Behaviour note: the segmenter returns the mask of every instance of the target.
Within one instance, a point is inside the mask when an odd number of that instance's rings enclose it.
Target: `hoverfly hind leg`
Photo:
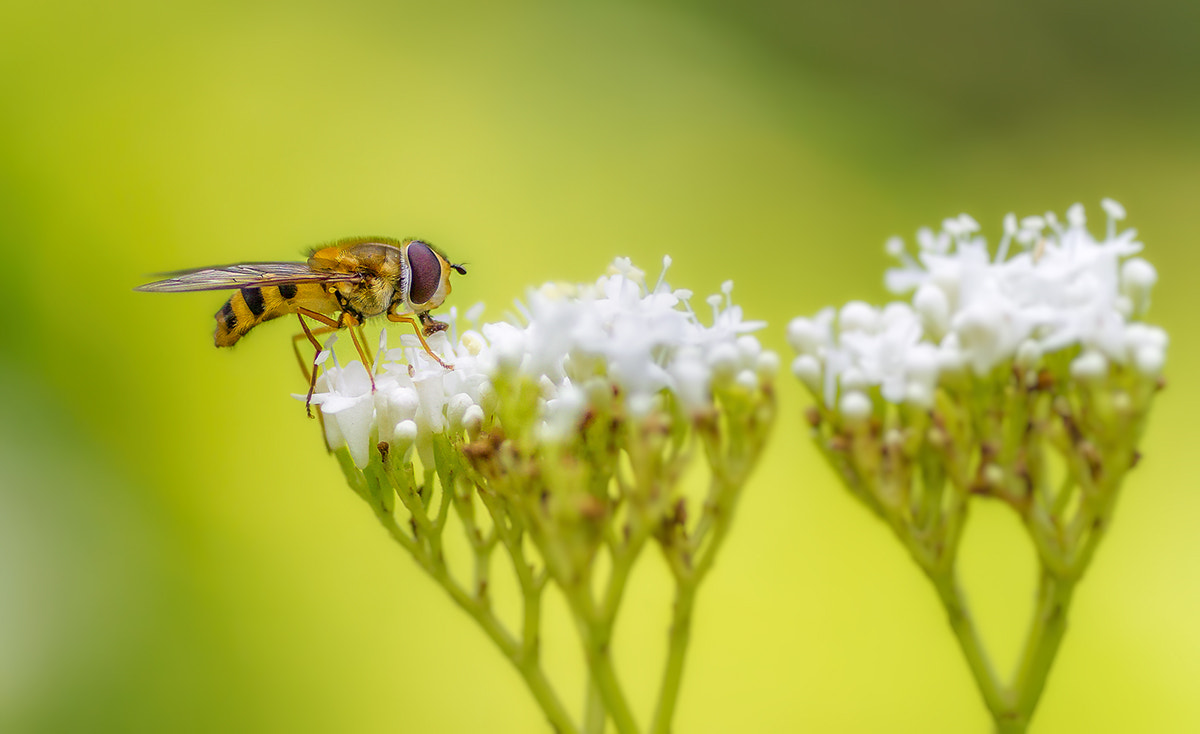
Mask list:
[[[305,406],[308,417],[313,418],[311,403],[315,390],[318,373],[318,359],[323,349],[316,336],[333,332],[342,328],[338,323],[322,314],[302,308],[296,312],[303,331],[293,337],[293,348],[305,378],[309,383]],[[299,353],[299,341],[303,338],[307,338],[314,348],[314,355],[310,369]],[[304,319],[305,315],[325,325],[313,331]]]

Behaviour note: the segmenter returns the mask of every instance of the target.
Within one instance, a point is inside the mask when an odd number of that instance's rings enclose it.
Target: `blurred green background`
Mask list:
[[[672,254],[671,283],[707,295],[730,277],[750,317],[771,320],[763,340],[790,359],[781,334],[788,318],[852,298],[883,299],[884,238],[969,211],[994,239],[1005,211],[1033,214],[1083,201],[1099,227],[1101,196],[1124,202],[1162,276],[1152,316],[1174,336],[1163,393],[1110,535],[1076,598],[1071,627],[1033,729],[1042,732],[1200,732],[1200,498],[1187,444],[1197,405],[1197,213],[1200,191],[1200,4],[1182,1],[1138,8],[1118,2],[572,3],[9,2],[0,11],[0,232],[8,313],[0,354],[0,731],[30,731],[548,731],[508,663],[388,538],[344,483],[292,392],[303,390],[283,325],[266,326],[232,351],[213,349],[210,330],[221,296],[132,293],[148,272],[250,259],[294,259],[308,245],[352,234],[422,235],[470,265],[454,292],[461,308],[484,299],[493,318],[527,287],[548,279],[591,280],[622,253],[655,274],[662,254]],[[806,441],[801,390],[783,377],[779,427],[714,574],[703,588],[677,731],[972,732],[991,726],[930,588],[887,530],[843,492]],[[1007,671],[1031,606],[1033,561],[1013,520],[988,507],[968,527],[964,574],[999,664]],[[643,718],[650,709],[667,620],[659,558],[648,553],[618,632],[618,663]],[[552,614],[550,666],[570,671],[569,628]]]

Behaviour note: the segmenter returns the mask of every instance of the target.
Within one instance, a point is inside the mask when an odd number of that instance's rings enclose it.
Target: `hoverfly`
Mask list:
[[[465,276],[464,266],[450,263],[444,254],[425,241],[414,239],[399,240],[382,237],[352,237],[313,250],[306,262],[265,262],[233,264],[166,273],[170,278],[140,286],[136,290],[154,292],[180,292],[218,290],[236,290],[216,315],[215,346],[230,347],[259,323],[295,312],[303,331],[292,340],[299,361],[299,341],[306,337],[316,350],[311,371],[305,370],[309,385],[307,409],[311,417],[311,401],[317,377],[317,360],[322,348],[315,335],[350,327],[351,338],[365,367],[370,365],[360,328],[365,319],[385,314],[389,321],[411,324],[424,350],[445,369],[453,369],[433,352],[424,338],[446,329],[448,324],[433,319],[429,312],[441,305],[451,290],[449,275],[451,270]],[[324,325],[311,330],[305,317]]]

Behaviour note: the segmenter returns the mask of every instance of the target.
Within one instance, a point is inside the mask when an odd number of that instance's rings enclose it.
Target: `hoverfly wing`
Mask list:
[[[293,262],[263,262],[259,263],[245,263],[163,273],[172,277],[136,287],[136,291],[155,292],[184,292],[235,289],[249,287],[311,283],[354,282],[362,280],[362,275],[354,273],[315,272],[307,263]]]

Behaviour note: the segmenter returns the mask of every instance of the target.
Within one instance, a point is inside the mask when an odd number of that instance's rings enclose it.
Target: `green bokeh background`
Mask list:
[[[883,240],[967,210],[994,236],[1005,211],[1029,214],[1086,202],[1096,224],[1103,195],[1123,201],[1161,275],[1152,315],[1173,337],[1164,392],[1110,534],[1077,597],[1070,628],[1033,729],[1044,732],[1200,732],[1200,508],[1191,432],[1196,417],[1197,208],[1200,191],[1200,5],[1182,1],[1138,8],[1119,2],[600,3],[8,2],[0,11],[0,243],[8,308],[0,354],[0,731],[533,732],[549,730],[508,664],[396,546],[349,490],[291,392],[302,389],[284,325],[265,327],[232,351],[211,347],[215,294],[164,296],[131,292],[148,272],[248,259],[293,259],[305,246],[351,234],[419,235],[440,244],[471,271],[455,283],[454,303],[488,302],[493,318],[527,287],[548,279],[591,280],[617,255],[629,255],[653,274],[669,252],[672,284],[707,295],[729,277],[749,317],[770,320],[762,340],[786,356],[782,330],[789,317],[853,298],[882,299]],[[778,428],[700,603],[677,731],[987,732],[988,719],[930,588],[884,527],[849,499],[808,445],[800,414],[806,399],[785,375]],[[1016,524],[998,508],[983,508],[968,526],[963,572],[1000,665],[1007,670],[1031,607],[1033,562]],[[646,555],[618,630],[617,659],[640,715],[648,713],[665,637],[667,599],[658,557]],[[547,656],[573,706],[583,690],[563,615],[551,614]]]

